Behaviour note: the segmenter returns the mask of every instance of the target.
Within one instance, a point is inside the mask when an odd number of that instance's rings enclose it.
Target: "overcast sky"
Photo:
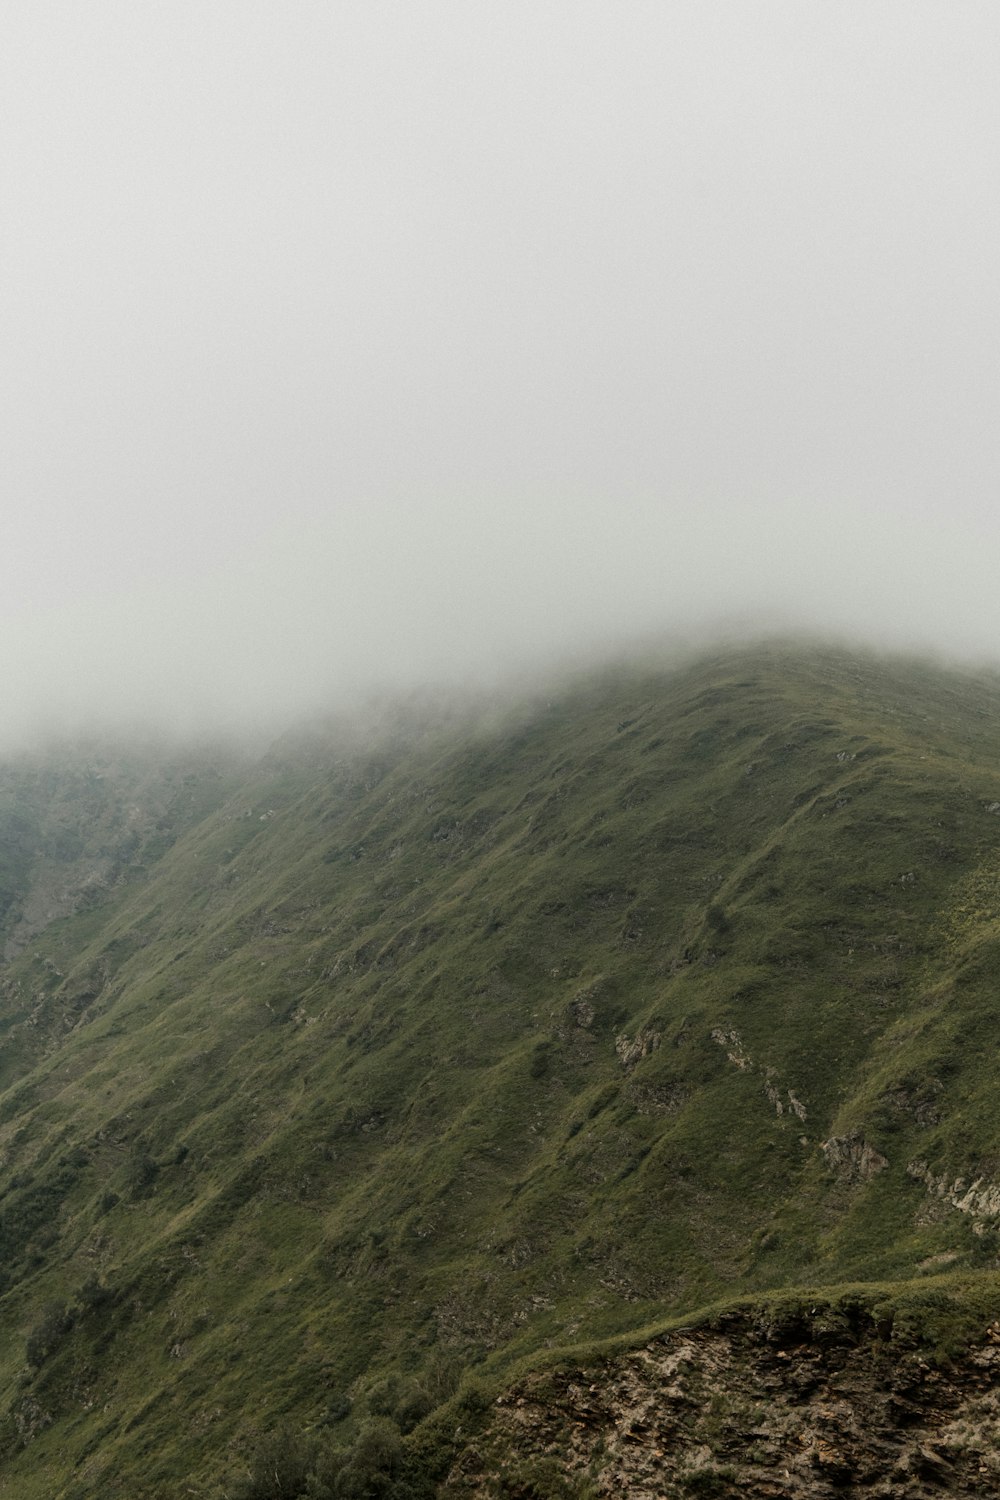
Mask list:
[[[5,0],[0,10],[0,369],[3,398],[0,701],[9,719],[158,706],[168,718],[302,706],[354,686],[475,674],[745,612],[1000,657],[1000,9],[995,0],[789,0],[44,0]]]

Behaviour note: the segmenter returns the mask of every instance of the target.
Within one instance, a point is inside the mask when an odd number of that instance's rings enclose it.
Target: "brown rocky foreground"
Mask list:
[[[674,1331],[635,1351],[586,1366],[560,1368],[529,1377],[501,1397],[450,1471],[440,1493],[449,1497],[508,1497],[513,1500],[546,1500],[550,1497],[634,1497],[741,1496],[772,1500],[833,1500],[853,1496],[925,1500],[947,1496],[1000,1496],[1000,1323],[995,1323],[956,1361],[935,1363],[917,1349],[902,1349],[885,1328],[850,1329],[843,1320],[806,1317],[778,1322],[726,1319],[711,1328]]]

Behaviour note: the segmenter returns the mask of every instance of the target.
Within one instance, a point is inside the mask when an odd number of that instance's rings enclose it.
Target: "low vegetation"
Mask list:
[[[855,1284],[895,1338],[953,1351],[981,1325],[996,1272],[1000,1218],[1000,1123],[994,1105],[1000,935],[1000,682],[842,651],[777,646],[607,672],[501,714],[400,715],[361,745],[333,729],[287,739],[260,761],[81,749],[41,766],[25,759],[0,775],[11,828],[0,907],[8,947],[0,998],[0,1474],[21,1498],[422,1495],[446,1472],[457,1430],[471,1432],[508,1381],[570,1349],[622,1347],[703,1307],[797,1305]],[[716,1482],[707,1470],[690,1476],[690,1494]]]

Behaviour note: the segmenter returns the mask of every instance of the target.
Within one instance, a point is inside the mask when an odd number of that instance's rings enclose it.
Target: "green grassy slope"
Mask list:
[[[236,783],[202,769],[197,809],[85,909],[51,922],[5,967],[0,1047],[1,1476],[18,1497],[210,1494],[255,1434],[285,1420],[347,1432],[364,1410],[392,1410],[405,1426],[451,1392],[465,1369],[499,1370],[536,1350],[616,1335],[724,1296],[797,1286],[993,1273],[1000,1219],[1000,1115],[994,1106],[1000,941],[1000,685],[841,651],[770,646],[662,670],[608,672],[490,725],[453,722],[348,751],[333,741],[288,742]]]

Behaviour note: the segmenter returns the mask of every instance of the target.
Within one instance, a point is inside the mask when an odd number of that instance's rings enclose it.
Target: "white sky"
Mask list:
[[[6,0],[0,11],[0,700],[10,721],[158,708],[168,720],[294,710],[355,686],[494,672],[661,627],[691,630],[719,616],[765,613],[896,642],[1000,656],[1000,7],[993,1],[535,0]]]

